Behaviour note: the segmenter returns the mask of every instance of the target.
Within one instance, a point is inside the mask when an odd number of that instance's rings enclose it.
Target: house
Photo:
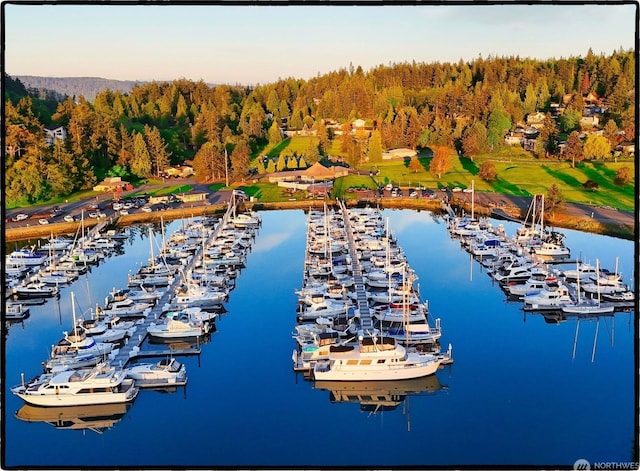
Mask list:
[[[319,163],[315,163],[310,167],[304,170],[298,170],[277,172],[272,174],[268,178],[269,182],[289,181],[320,182],[318,181],[330,180],[347,175],[349,170],[345,167],[337,166],[326,167]]]
[[[615,147],[615,150],[620,152],[624,154],[633,155],[635,155],[635,142],[626,140],[621,142]]]
[[[129,182],[121,180],[121,177],[106,177],[102,182],[97,185],[93,187],[93,191],[100,192],[116,192],[121,191],[132,188]]]
[[[594,92],[590,92],[585,96],[584,97],[584,102],[587,104],[599,104],[600,100],[599,96]]]
[[[194,174],[193,167],[185,165],[182,166],[178,165],[176,166],[172,166],[165,169],[163,173],[169,178],[186,178]]]
[[[539,111],[537,112],[528,114],[526,119],[527,123],[531,126],[535,125],[536,124],[541,124],[545,121],[546,114]]]
[[[511,132],[506,135],[504,139],[505,144],[508,145],[522,145],[524,140],[524,132],[522,131],[520,132]]]
[[[591,116],[584,116],[580,119],[580,123],[581,127],[586,128],[588,128],[597,127],[599,123],[599,118],[596,114]]]
[[[64,142],[66,139],[66,129],[62,126],[53,127],[48,125],[45,129],[45,140],[48,145],[53,145],[56,140],[58,139]]]
[[[199,201],[203,201],[207,199],[208,193],[204,192],[189,192],[187,193],[183,193],[175,195],[177,199],[184,203],[191,202]]]
[[[365,120],[361,119],[357,119],[352,122],[352,129],[363,128],[365,127]]]

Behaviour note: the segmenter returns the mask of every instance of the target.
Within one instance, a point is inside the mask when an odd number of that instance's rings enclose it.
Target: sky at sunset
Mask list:
[[[289,77],[306,79],[335,70],[360,65],[366,71],[378,65],[405,62],[453,62],[491,56],[515,56],[543,59],[585,55],[590,48],[597,54],[610,54],[621,47],[626,50],[635,48],[637,4],[598,5],[592,4],[564,5],[503,5],[335,6],[178,5],[174,2],[163,5],[29,5],[17,3],[3,3],[4,70],[11,75],[32,75],[62,77],[99,77],[124,80],[170,80],[182,78],[210,83],[249,84],[266,83]]]

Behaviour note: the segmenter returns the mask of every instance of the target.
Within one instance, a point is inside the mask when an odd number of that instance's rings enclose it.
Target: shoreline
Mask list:
[[[635,219],[630,215],[611,209],[605,215],[603,208],[592,208],[572,203],[565,203],[556,214],[547,216],[546,220],[549,226],[605,235],[627,240],[635,240]],[[191,206],[187,208],[168,209],[160,212],[147,213],[139,212],[132,214],[107,218],[109,227],[123,227],[134,224],[159,222],[163,220],[169,220],[222,213],[227,209],[227,203]],[[52,235],[76,234],[80,226],[81,222],[65,222],[4,229],[5,243],[40,238],[46,238]],[[387,209],[402,209],[425,210],[440,213],[444,211],[441,199],[385,198],[368,199],[346,199],[346,205],[352,207],[374,205]],[[504,215],[521,221],[525,217],[528,206],[524,198],[516,199],[499,194],[500,203],[483,201],[474,203],[474,213],[481,216],[504,219]],[[335,200],[322,200],[321,199],[278,202],[245,202],[244,206],[250,210],[278,210],[320,208],[326,203],[336,204]],[[471,202],[462,195],[453,197],[450,202],[451,206],[458,211],[463,210],[467,213],[471,213]],[[104,220],[89,219],[84,221],[85,228],[91,228]],[[621,213],[624,217],[626,223],[619,222]]]

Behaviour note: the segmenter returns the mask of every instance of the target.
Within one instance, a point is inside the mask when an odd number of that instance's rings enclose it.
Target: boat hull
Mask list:
[[[388,367],[390,366],[379,367],[373,364],[366,368],[361,365],[352,368],[347,365],[343,364],[334,363],[330,365],[318,363],[314,366],[313,374],[315,381],[382,381],[412,379],[427,376],[435,373],[440,365],[438,361],[433,360],[418,363],[414,366],[402,364],[396,367]]]
[[[124,403],[132,401],[136,396],[139,390],[135,387],[133,379],[125,379],[119,387],[122,392],[95,392],[84,394],[31,394],[27,393],[20,387],[14,389],[14,393],[28,404],[46,407],[53,407],[76,406],[107,404]]]

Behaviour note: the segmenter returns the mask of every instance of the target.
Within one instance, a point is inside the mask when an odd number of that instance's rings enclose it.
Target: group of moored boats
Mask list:
[[[410,267],[402,250],[384,222],[379,209],[347,209],[344,205],[339,209],[310,210],[307,225],[307,238],[303,286],[295,292],[298,296],[297,324],[293,336],[297,342],[292,357],[294,370],[309,372],[314,381],[362,381],[403,380],[431,375],[444,363],[451,362],[451,349],[445,354],[441,354],[439,340],[441,336],[440,319],[431,324],[427,302],[422,302],[415,284],[417,276]]]
[[[113,289],[102,306],[97,306],[94,314],[87,318],[76,318],[76,300],[71,292],[73,325],[71,331],[63,333],[63,338],[52,348],[49,358],[44,363],[44,373],[10,390],[29,404],[37,406],[78,406],[125,403],[132,401],[142,387],[172,387],[185,385],[187,381],[186,367],[171,355],[155,363],[132,363],[125,367],[115,362],[121,349],[137,334],[140,345],[146,336],[168,342],[199,338],[214,330],[214,321],[233,287],[261,221],[259,214],[251,213],[226,218],[198,218],[187,223],[164,241],[156,257],[153,253],[153,239],[150,227],[151,258],[130,277],[127,289]],[[132,348],[128,359],[142,353],[139,345]],[[158,304],[163,298],[168,300],[164,305]]]
[[[498,283],[510,299],[521,299],[525,311],[556,312],[568,316],[606,315],[633,306],[636,295],[624,281],[617,269],[613,272],[600,268],[598,259],[594,265],[579,260],[569,262],[570,250],[564,243],[564,236],[556,231],[545,229],[542,217],[536,218],[533,208],[536,204],[543,205],[544,200],[540,196],[533,199],[530,210],[531,220],[520,226],[513,237],[507,236],[502,225],[495,227],[486,219],[467,216],[448,218],[447,225],[451,235],[460,239],[461,245],[487,269],[487,273]],[[557,266],[575,263],[575,267],[561,270]]]

